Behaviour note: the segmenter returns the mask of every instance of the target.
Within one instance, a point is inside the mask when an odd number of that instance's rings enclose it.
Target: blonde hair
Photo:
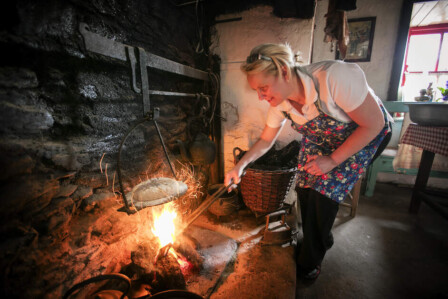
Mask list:
[[[288,44],[277,44],[267,43],[259,45],[252,49],[245,63],[241,67],[242,71],[247,74],[252,74],[261,72],[265,72],[271,75],[278,76],[281,72],[283,66],[286,66],[286,71],[289,79],[291,76],[291,69],[295,67],[298,64],[299,54],[294,54],[291,48]]]

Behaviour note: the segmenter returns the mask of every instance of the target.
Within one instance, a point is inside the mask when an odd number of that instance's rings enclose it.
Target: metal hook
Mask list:
[[[136,60],[134,47],[128,46],[126,44],[125,48],[128,55],[129,60],[131,65],[132,75],[132,85],[133,89],[136,93],[140,93],[141,91],[141,89],[137,86],[136,81],[137,81],[136,76],[137,78],[136,69],[136,65],[137,61]]]

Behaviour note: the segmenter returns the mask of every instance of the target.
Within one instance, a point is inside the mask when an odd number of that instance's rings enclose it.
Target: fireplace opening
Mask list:
[[[3,275],[0,293],[5,298],[60,298],[73,287],[96,278],[101,279],[76,290],[78,297],[109,290],[125,292],[129,286],[129,297],[145,297],[176,289],[206,297],[216,293],[226,279],[236,283],[254,275],[253,263],[245,261],[237,262],[237,252],[260,257],[269,250],[258,248],[256,253],[247,253],[261,236],[258,232],[265,225],[246,208],[239,190],[227,197],[211,202],[210,198],[223,180],[223,145],[221,141],[221,123],[227,116],[221,114],[220,83],[220,58],[210,51],[217,14],[240,11],[267,1],[247,1],[230,5],[224,1],[198,1],[197,5],[181,5],[180,1],[89,1],[81,0],[41,2],[18,0],[5,3],[0,34],[0,46],[5,54],[0,57],[0,179],[1,204],[0,215],[0,268]],[[185,184],[186,188],[175,187],[175,195],[159,189],[159,205],[145,204],[147,182],[168,178]],[[174,232],[157,232],[158,228],[174,228]],[[158,226],[158,219],[169,221]],[[240,279],[234,277],[251,270]],[[204,202],[211,205],[202,210]],[[233,276],[233,269],[241,271]],[[261,268],[263,274],[271,271]]]

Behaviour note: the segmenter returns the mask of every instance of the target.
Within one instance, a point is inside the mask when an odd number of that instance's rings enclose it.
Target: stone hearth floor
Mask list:
[[[229,258],[227,265],[214,289],[209,292],[209,298],[215,299],[226,298],[295,298],[296,280],[296,270],[294,253],[295,245],[261,245],[262,236],[261,232],[265,225],[265,217],[256,218],[254,214],[248,209],[243,209],[233,215],[219,219],[207,212],[200,216],[192,225],[212,230],[236,241],[238,247],[234,256]],[[292,209],[292,213],[285,219],[293,232],[298,229],[294,225],[297,221],[296,210]]]

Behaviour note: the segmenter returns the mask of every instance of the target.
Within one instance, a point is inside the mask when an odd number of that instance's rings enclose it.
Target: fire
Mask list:
[[[177,216],[177,214],[170,204],[165,204],[161,212],[153,212],[153,216],[154,220],[152,231],[154,235],[158,237],[160,244],[160,248],[159,248],[154,260],[154,264],[158,263],[159,259],[164,257],[168,254],[171,254],[177,261],[179,265],[180,269],[182,273],[185,277],[191,274],[194,268],[193,264],[189,262],[187,258],[182,254],[174,249],[173,245],[175,241],[176,229],[175,221]],[[153,274],[156,275],[156,272]]]
[[[170,243],[174,243],[175,239],[175,220],[178,214],[174,210],[170,205],[165,205],[162,211],[156,215],[154,215],[154,221],[152,231],[154,235],[158,237],[160,242],[160,247],[163,247]]]

